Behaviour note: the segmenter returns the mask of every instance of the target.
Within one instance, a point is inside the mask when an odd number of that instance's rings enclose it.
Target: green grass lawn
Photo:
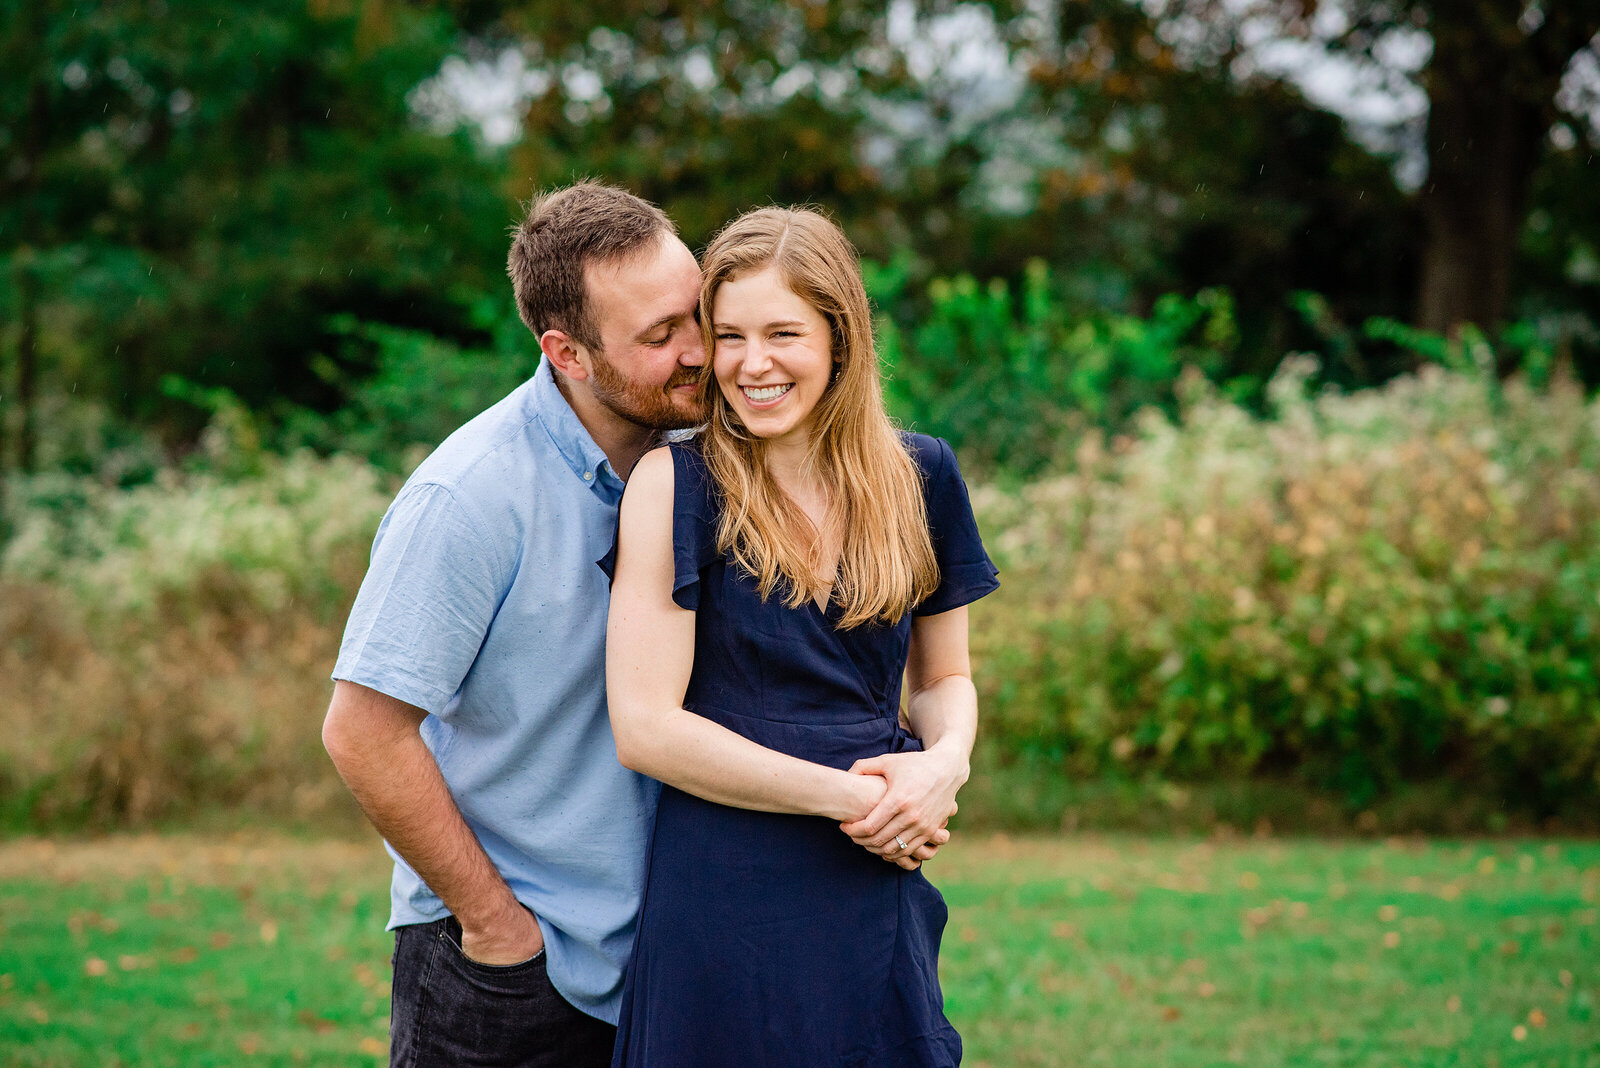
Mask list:
[[[942,966],[950,1016],[965,1036],[970,1066],[1084,1065],[1600,1065],[1600,844],[1559,841],[1192,839],[1126,837],[1012,838],[961,836],[929,870],[952,907]],[[263,837],[128,837],[55,843],[32,838],[0,844],[0,1063],[8,1065],[380,1064],[386,1048],[389,937],[383,932],[387,864],[375,843]]]

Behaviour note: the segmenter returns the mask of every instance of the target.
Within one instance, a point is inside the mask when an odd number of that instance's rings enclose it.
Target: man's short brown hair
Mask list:
[[[551,329],[563,330],[576,342],[593,351],[602,350],[599,328],[590,308],[585,283],[586,266],[617,261],[643,249],[665,235],[676,235],[676,228],[659,208],[628,192],[593,181],[585,181],[536,197],[514,235],[507,264],[520,317],[536,337]]]

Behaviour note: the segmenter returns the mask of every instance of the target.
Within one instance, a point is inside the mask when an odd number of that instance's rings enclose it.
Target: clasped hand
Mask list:
[[[860,819],[840,824],[841,830],[866,849],[910,871],[932,857],[949,840],[948,821],[958,808],[954,797],[967,776],[967,765],[935,750],[921,752],[893,753],[857,761],[849,770],[854,774],[879,776],[885,780],[885,791],[872,810]]]

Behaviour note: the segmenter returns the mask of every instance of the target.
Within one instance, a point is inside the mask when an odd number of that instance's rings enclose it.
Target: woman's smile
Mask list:
[[[793,389],[794,382],[762,386],[740,386],[741,391],[753,407],[766,408],[773,406]]]

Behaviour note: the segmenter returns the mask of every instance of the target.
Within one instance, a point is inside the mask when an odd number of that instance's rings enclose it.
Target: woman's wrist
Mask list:
[[[836,797],[832,799],[832,810],[823,814],[842,822],[853,822],[863,818],[872,811],[887,789],[886,781],[880,776],[838,772],[836,781],[837,787]]]
[[[957,785],[964,785],[970,777],[970,749],[953,740],[942,740],[926,748],[925,752],[936,756],[942,759]]]

